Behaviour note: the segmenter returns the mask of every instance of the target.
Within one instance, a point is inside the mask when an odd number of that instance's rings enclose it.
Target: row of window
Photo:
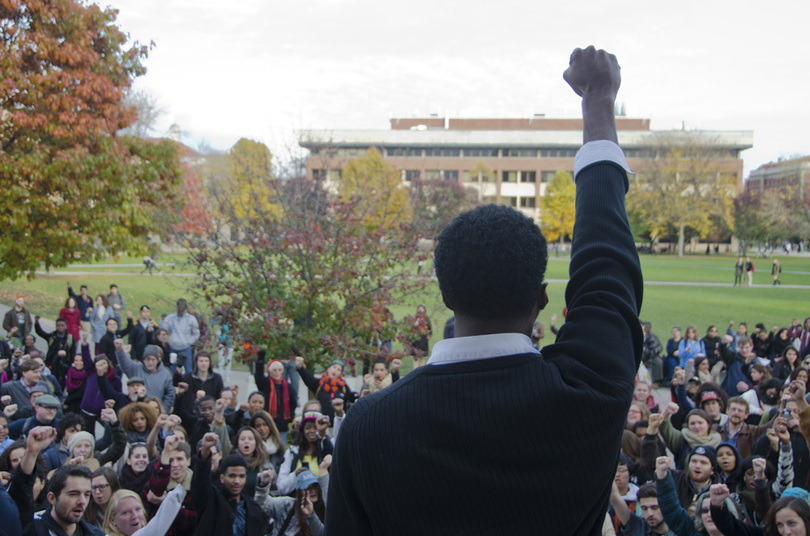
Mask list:
[[[460,172],[456,170],[414,170],[404,170],[404,179],[408,181],[419,180],[445,180],[458,182]],[[537,183],[537,171],[503,171],[501,177],[502,182],[509,183]],[[326,170],[322,169],[313,169],[312,173],[315,180],[339,180],[341,176],[341,170],[337,169]],[[462,171],[462,177],[464,183],[478,182],[479,178],[478,172],[474,174],[469,171]],[[541,183],[551,182],[554,178],[557,171],[542,171],[540,173]],[[494,178],[481,173],[481,182],[488,183]],[[572,175],[573,171],[567,171]]]
[[[474,147],[470,148],[452,147],[432,147],[427,148],[415,147],[376,147],[385,157],[431,157],[454,158],[511,158],[515,157],[524,158],[574,158],[579,148],[490,148]],[[328,156],[347,157],[360,157],[366,154],[368,148],[348,147],[326,150],[315,147],[310,150],[312,155],[328,154]]]
[[[378,147],[374,147],[387,157],[411,157],[482,158],[574,158],[579,148],[491,148],[473,147],[469,148],[455,147],[424,148],[420,147]],[[315,147],[310,149],[312,155],[326,154],[333,157],[361,157],[365,155],[369,148],[363,147],[346,147],[326,149]],[[627,158],[656,158],[656,150],[647,148],[645,149],[623,149]],[[739,158],[739,151],[735,149],[721,149],[713,151],[715,158]],[[666,155],[657,155],[661,157]]]

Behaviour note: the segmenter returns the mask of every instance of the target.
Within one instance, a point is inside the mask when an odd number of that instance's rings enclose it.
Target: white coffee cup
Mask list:
[[[170,365],[171,363],[173,365],[177,363],[177,353],[172,352],[172,353],[169,354]]]

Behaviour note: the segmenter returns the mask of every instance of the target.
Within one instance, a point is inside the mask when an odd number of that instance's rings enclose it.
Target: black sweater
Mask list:
[[[641,269],[623,204],[628,180],[619,165],[604,162],[586,167],[577,176],[576,220],[566,299],[569,312],[555,344],[543,348],[542,355],[524,354],[421,367],[390,387],[359,400],[348,413],[338,435],[329,491],[326,528],[328,535],[513,534],[600,535],[618,458],[623,426],[632,395],[634,376],[640,361],[643,337],[638,318],[642,293]],[[402,508],[403,497],[418,497],[418,509]]]

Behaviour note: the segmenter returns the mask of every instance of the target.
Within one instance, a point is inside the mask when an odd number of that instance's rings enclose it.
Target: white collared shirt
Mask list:
[[[539,351],[532,346],[531,340],[527,335],[519,333],[501,333],[495,334],[454,338],[440,341],[433,346],[432,352],[427,365],[437,365],[485,359],[502,356],[532,353],[540,355]]]

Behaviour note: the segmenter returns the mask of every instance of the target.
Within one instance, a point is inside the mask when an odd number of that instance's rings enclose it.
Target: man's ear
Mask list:
[[[442,300],[446,308],[452,311],[454,310],[452,305],[443,294],[442,296]]]
[[[52,492],[48,492],[46,496],[46,497],[48,501],[51,505],[55,505],[57,501],[57,499],[54,493]]]
[[[548,283],[543,283],[541,287],[541,291],[538,297],[537,301],[538,309],[543,310],[547,305],[549,301],[547,291],[547,287]]]

